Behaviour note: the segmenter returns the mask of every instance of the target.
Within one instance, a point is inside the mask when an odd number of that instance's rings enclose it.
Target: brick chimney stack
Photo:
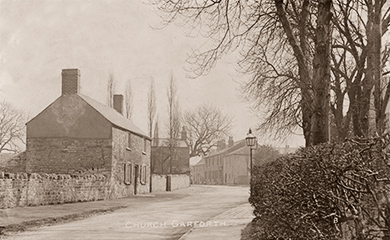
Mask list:
[[[121,114],[123,115],[123,99],[124,99],[123,95],[119,94],[115,94],[113,97],[113,108]]]
[[[228,145],[228,147],[232,147],[234,145],[234,141],[232,136],[229,136]]]
[[[80,73],[79,69],[63,69],[62,72],[62,95],[73,94],[78,94],[79,92]]]
[[[185,127],[183,126],[181,133],[181,139],[183,140],[187,140],[187,133]]]

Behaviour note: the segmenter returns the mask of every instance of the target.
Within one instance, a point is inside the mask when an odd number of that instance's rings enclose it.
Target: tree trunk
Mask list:
[[[302,4],[302,11],[300,15],[300,26],[299,42],[296,37],[283,6],[283,1],[279,0],[274,0],[275,5],[279,19],[285,32],[297,62],[299,74],[299,80],[297,84],[301,91],[302,98],[300,104],[302,112],[302,125],[306,146],[312,145],[312,112],[313,110],[312,105],[313,95],[311,90],[312,82],[312,78],[310,69],[310,55],[307,50],[308,46],[307,39],[308,39],[307,32],[308,21],[310,1],[304,0]]]
[[[361,96],[358,96],[360,101],[360,118],[363,136],[367,137],[373,133],[372,129],[381,133],[381,125],[378,121],[382,116],[380,109],[381,103],[380,79],[381,77],[380,51],[381,39],[381,0],[376,0],[374,1],[369,1],[367,7],[368,11],[367,16],[366,33],[367,31],[367,69],[361,87]],[[374,113],[374,109],[370,106],[374,103],[376,115]],[[375,85],[374,95],[371,93]],[[372,121],[375,116],[375,123]],[[373,97],[374,102],[371,101]]]
[[[332,0],[323,0],[318,2],[318,10],[316,34],[315,53],[313,61],[313,75],[314,103],[313,101],[314,108],[312,122],[312,144],[315,145],[329,141],[329,114],[330,108],[329,104],[330,98],[330,77],[331,29],[331,20],[332,16],[331,12]]]
[[[376,124],[376,132],[380,135],[382,135],[385,129],[385,113],[383,107],[383,102],[381,90],[382,86],[381,76],[382,71],[381,56],[381,50],[382,26],[381,24],[382,20],[382,16],[381,12],[382,10],[381,1],[376,0],[373,10],[373,21],[371,34],[369,36],[372,40],[372,47],[370,53],[373,56],[370,58],[371,62],[366,64],[372,68],[371,72],[372,74],[372,80],[374,83],[374,101],[376,116],[375,122]]]
[[[307,147],[311,145],[311,127],[312,111],[305,103],[301,103],[302,113],[302,126],[305,142],[305,146]],[[301,100],[304,101],[306,100]]]

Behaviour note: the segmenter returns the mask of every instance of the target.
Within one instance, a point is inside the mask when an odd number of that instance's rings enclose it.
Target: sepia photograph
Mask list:
[[[43,0],[0,0],[0,240],[88,240],[219,240],[390,240],[390,0]]]

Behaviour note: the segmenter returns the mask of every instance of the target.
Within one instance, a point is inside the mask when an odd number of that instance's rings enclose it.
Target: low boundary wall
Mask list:
[[[172,191],[189,187],[190,185],[190,176],[186,174],[153,174],[152,177],[152,192]]]
[[[69,203],[74,202],[93,201],[106,199],[110,198],[112,188],[104,175],[86,175],[82,176],[61,174],[9,173],[0,172],[0,209],[27,206],[31,206],[55,204]]]

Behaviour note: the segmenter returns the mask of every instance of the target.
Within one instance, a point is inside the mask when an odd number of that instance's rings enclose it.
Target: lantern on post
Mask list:
[[[252,179],[253,162],[252,157],[252,152],[253,146],[255,146],[257,142],[257,140],[256,136],[253,135],[252,132],[251,128],[249,128],[249,131],[246,138],[246,145],[249,146],[250,150],[250,178]]]

